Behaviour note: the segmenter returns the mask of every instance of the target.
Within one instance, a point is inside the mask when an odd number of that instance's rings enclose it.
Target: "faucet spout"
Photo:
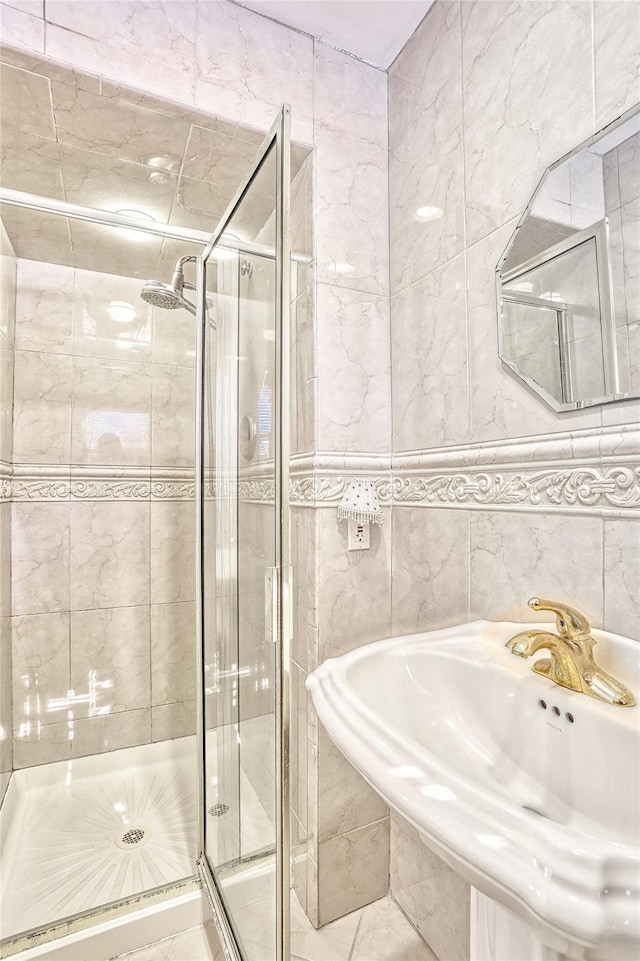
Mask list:
[[[579,611],[559,602],[544,600],[536,597],[529,600],[529,606],[535,610],[547,610],[555,612],[558,629],[557,635],[547,631],[529,630],[518,633],[505,644],[514,655],[527,658],[542,650],[548,651],[549,656],[535,661],[533,670],[567,689],[580,692],[604,701],[621,706],[634,706],[635,697],[623,684],[601,669],[594,661],[593,652],[595,640],[591,634],[588,620]]]
[[[530,630],[519,633],[505,644],[513,654],[525,658],[532,656],[541,650],[549,651],[549,657],[537,659],[532,668],[535,672],[547,677],[559,685],[571,690],[582,691],[582,683],[578,669],[573,657],[573,652],[570,645],[564,638],[545,631]]]

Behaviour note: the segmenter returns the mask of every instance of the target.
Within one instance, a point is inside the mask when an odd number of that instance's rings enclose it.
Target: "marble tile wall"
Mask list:
[[[554,413],[501,365],[497,355],[494,274],[496,264],[546,166],[639,101],[638,50],[628,39],[640,26],[636,3],[516,2],[438,0],[389,71],[392,391],[394,468],[411,451],[418,457],[438,450],[443,475],[458,476],[461,486],[435,496],[394,499],[392,549],[392,632],[405,633],[483,617],[526,619],[526,598],[535,593],[561,596],[586,612],[594,625],[640,638],[640,607],[637,596],[640,521],[636,511],[585,509],[579,498],[540,499],[526,511],[517,511],[518,497],[491,500],[489,485],[502,483],[488,467],[486,494],[463,494],[481,480],[469,473],[474,452],[485,450],[485,464],[500,463],[508,444],[533,439],[511,470],[529,477],[545,452],[572,476],[572,437],[590,445],[592,473],[607,470],[600,453],[613,450],[626,425],[639,423],[640,406],[634,401],[563,414]],[[417,859],[405,825],[391,819],[391,891],[440,957],[468,958],[468,945],[436,943],[451,919],[465,908],[467,893],[448,890],[445,882],[428,884],[437,876],[430,854]],[[435,469],[424,472],[424,485],[436,484]],[[637,447],[627,459],[631,472],[638,453]],[[406,485],[420,484],[408,473]]]
[[[4,795],[12,767],[12,692],[11,679],[12,669],[10,619],[11,607],[11,567],[10,544],[11,509],[6,490],[12,462],[12,427],[15,326],[16,258],[3,224],[0,219],[0,285],[2,292],[2,305],[0,309],[0,803]]]
[[[188,734],[195,730],[195,620],[193,578],[193,504],[188,491],[193,460],[193,377],[194,325],[180,322],[140,301],[140,280],[20,259],[17,268],[14,406],[14,498],[12,506],[12,614],[14,767],[20,767]],[[112,320],[107,309],[113,301],[129,303],[137,313],[127,322]]]

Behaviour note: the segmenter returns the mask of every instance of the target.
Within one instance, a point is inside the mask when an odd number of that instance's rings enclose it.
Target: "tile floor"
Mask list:
[[[436,957],[404,916],[391,897],[388,896],[318,930],[313,928],[295,899],[292,904],[292,961],[437,961]],[[127,961],[225,961],[212,922],[121,957]],[[251,941],[247,940],[245,946],[251,961],[273,961],[273,951],[261,945],[268,917],[256,905],[252,909],[253,930]]]

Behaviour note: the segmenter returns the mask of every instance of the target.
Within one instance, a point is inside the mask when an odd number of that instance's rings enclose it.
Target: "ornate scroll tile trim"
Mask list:
[[[11,499],[18,501],[100,501],[193,500],[195,491],[193,469],[103,468],[88,469],[70,467],[17,465],[9,486]]]
[[[434,473],[427,476],[394,474],[392,499],[395,505],[441,508],[494,509],[519,509],[551,511],[578,511],[592,513],[619,515],[640,515],[640,467],[618,466],[583,466],[537,470]]]

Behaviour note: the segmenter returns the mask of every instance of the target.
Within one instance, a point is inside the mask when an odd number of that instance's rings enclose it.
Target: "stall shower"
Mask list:
[[[55,79],[4,63],[2,109],[5,146],[19,158],[29,151],[43,162],[4,165],[1,201],[3,288],[9,295],[3,317],[1,461],[0,550],[12,593],[2,592],[2,949],[7,956],[107,917],[200,888],[209,879],[231,918],[230,933],[252,958],[251,938],[243,935],[243,877],[259,877],[263,897],[271,906],[273,944],[282,937],[284,908],[276,887],[288,882],[275,863],[287,830],[278,829],[287,800],[276,774],[284,693],[278,669],[283,618],[281,563],[288,537],[280,519],[284,436],[281,414],[283,369],[282,294],[289,289],[285,194],[309,153],[296,147],[290,175],[286,109],[268,137],[195,111],[186,119],[165,101],[108,97],[61,66]],[[106,120],[99,144],[90,142],[82,111],[99,111]]]

